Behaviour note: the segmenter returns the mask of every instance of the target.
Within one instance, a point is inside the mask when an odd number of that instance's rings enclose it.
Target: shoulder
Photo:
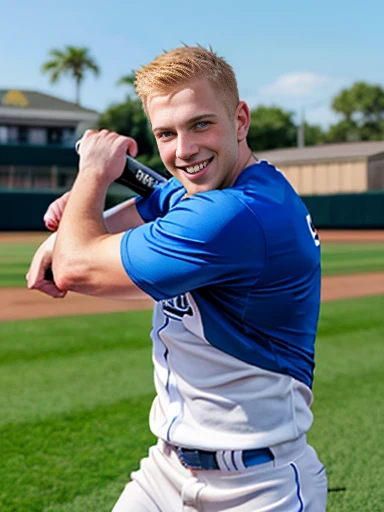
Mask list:
[[[234,189],[230,188],[222,190],[215,190],[198,194],[180,201],[160,221],[164,229],[187,236],[192,239],[207,242],[213,241],[224,244],[235,244],[242,240],[242,245],[257,240],[259,234],[262,238],[262,229],[257,217],[252,210]],[[247,235],[252,233],[252,237]]]
[[[205,219],[209,222],[217,222],[220,224],[225,224],[232,221],[240,216],[248,214],[246,202],[242,200],[241,195],[235,189],[229,188],[222,190],[214,190],[197,194],[179,201],[171,211],[180,214],[200,215],[200,221]]]
[[[136,198],[136,206],[139,213],[145,222],[148,222],[164,215],[168,212],[173,205],[177,203],[180,198],[185,193],[185,189],[179,181],[172,177],[170,180],[155,187],[151,195],[147,198],[139,197]]]

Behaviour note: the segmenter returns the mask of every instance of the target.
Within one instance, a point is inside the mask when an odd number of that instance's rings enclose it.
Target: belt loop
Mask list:
[[[237,467],[238,470],[245,470],[246,468],[243,461],[243,451],[241,450],[237,450],[233,452],[234,454],[234,462]]]
[[[308,446],[307,443],[306,435],[304,434],[297,439],[293,441],[288,441],[278,445],[271,446],[270,449],[274,457],[275,461],[275,465],[282,465],[291,462],[297,458],[306,448]]]
[[[231,453],[226,450],[218,450],[216,453],[216,459],[220,470],[225,471],[231,471],[231,466],[232,466],[230,458],[230,454]]]

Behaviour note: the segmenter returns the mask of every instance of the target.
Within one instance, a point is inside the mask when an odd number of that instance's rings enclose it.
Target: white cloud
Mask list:
[[[279,76],[272,84],[265,86],[260,89],[261,94],[266,95],[291,96],[306,96],[316,92],[319,88],[330,84],[331,80],[329,77],[309,72],[299,72],[295,73],[289,73]]]

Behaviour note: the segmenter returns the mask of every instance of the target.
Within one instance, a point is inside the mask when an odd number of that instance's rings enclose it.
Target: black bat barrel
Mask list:
[[[120,177],[115,180],[117,182],[129,188],[136,193],[143,197],[148,197],[152,192],[155,186],[168,180],[165,177],[134,159],[131,156],[127,155],[126,163],[123,171]],[[79,154],[81,142],[80,138],[75,145],[76,152]]]
[[[166,182],[166,178],[155,171],[144,165],[128,155],[127,156],[126,164],[121,176],[115,180],[118,183],[122,184],[143,197],[148,197],[152,192],[154,188],[161,183]]]

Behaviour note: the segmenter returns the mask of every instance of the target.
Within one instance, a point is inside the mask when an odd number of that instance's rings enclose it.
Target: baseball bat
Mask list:
[[[152,192],[155,186],[168,180],[165,177],[134,159],[127,154],[125,166],[121,175],[114,181],[129,188],[136,193],[143,197],[148,197]],[[81,139],[76,142],[75,147],[77,153],[79,154],[81,142]]]
[[[152,169],[142,164],[133,158],[127,155],[125,167],[120,177],[115,180],[115,182],[119,183],[129,188],[134,192],[143,197],[149,197],[156,186],[167,181],[167,179]],[[52,268],[48,267],[45,272],[44,278],[47,280],[54,281]],[[79,154],[81,139],[76,142],[75,148],[78,154]]]

